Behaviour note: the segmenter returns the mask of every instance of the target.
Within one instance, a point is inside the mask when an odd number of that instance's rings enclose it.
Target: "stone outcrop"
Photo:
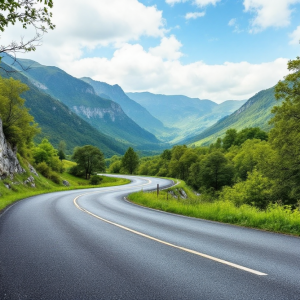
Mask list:
[[[3,132],[2,121],[0,118],[0,180],[5,178],[8,177],[13,178],[14,174],[19,173],[17,174],[24,173],[25,171],[21,166],[18,160],[16,155],[16,151],[13,150],[10,145],[6,140]]]

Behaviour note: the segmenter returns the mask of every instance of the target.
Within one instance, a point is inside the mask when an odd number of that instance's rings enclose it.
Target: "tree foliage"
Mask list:
[[[39,131],[37,123],[34,122],[34,118],[29,114],[29,110],[25,106],[25,100],[20,97],[22,93],[28,90],[27,86],[19,81],[15,80],[11,78],[7,79],[0,77],[0,116],[3,122],[3,128],[4,134],[9,143],[14,147],[18,147],[21,152],[24,147],[28,146],[31,142],[33,138]]]
[[[88,145],[86,145],[82,147],[77,147],[75,148],[74,153],[72,157],[77,164],[77,167],[79,171],[83,171],[86,179],[89,179],[92,174],[97,171],[100,172],[104,172],[105,170],[105,163],[104,156],[100,149],[94,146]]]
[[[122,166],[129,174],[133,174],[135,170],[136,170],[139,164],[139,158],[137,154],[132,147],[129,147],[122,159]]]
[[[7,45],[0,45],[0,53],[13,53],[14,55],[18,52],[23,52],[34,51],[39,44],[43,35],[48,29],[53,30],[55,27],[51,20],[52,14],[51,9],[53,6],[53,0],[0,0],[0,31],[4,32],[7,27],[11,25],[15,25],[18,21],[25,30],[31,25],[35,30],[37,34],[25,42],[22,37],[19,43],[13,41]]]
[[[59,160],[58,152],[46,138],[44,138],[41,143],[32,149],[34,159],[36,164],[45,163],[54,171],[60,172],[60,174],[63,170],[63,165],[60,159]]]
[[[281,190],[282,197],[287,198],[295,202],[300,199],[300,146],[300,56],[295,59],[288,62],[288,69],[291,73],[286,76],[284,81],[280,81],[275,88],[276,93],[275,95],[278,100],[284,100],[280,106],[275,106],[272,111],[274,116],[271,122],[274,126],[270,133],[270,142],[272,146],[278,153],[277,160],[274,165],[276,171],[273,174],[273,178],[277,179]]]

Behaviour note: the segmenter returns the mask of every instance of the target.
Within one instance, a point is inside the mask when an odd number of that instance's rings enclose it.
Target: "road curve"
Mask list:
[[[165,179],[128,177],[133,181],[127,186],[58,192],[32,197],[17,203],[0,215],[0,299],[170,299],[300,299],[300,238],[265,232],[170,214],[141,207],[125,201],[124,196],[133,191],[154,189],[158,183],[162,188],[172,183]]]

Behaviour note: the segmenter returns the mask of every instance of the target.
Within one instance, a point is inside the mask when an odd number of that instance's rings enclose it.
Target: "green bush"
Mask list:
[[[84,172],[77,166],[79,165],[74,165],[76,166],[72,166],[69,170],[68,173],[74,176],[80,177],[84,176]]]
[[[44,177],[48,178],[50,177],[51,169],[47,164],[46,162],[43,162],[39,163],[36,167],[37,171],[41,173]]]
[[[55,173],[57,172],[51,171],[50,174],[49,179],[55,183],[57,184],[61,184],[62,182],[61,178],[60,178],[59,174]]]
[[[102,181],[103,180],[101,176],[95,175],[93,175],[90,179],[89,183],[92,185],[99,185]]]

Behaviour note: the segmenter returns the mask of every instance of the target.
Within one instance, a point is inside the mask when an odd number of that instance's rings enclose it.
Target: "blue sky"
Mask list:
[[[84,0],[68,0],[60,1],[54,0],[53,19],[57,26],[55,30],[44,36],[43,45],[35,52],[25,56],[46,65],[56,65],[76,77],[90,76],[94,79],[112,84],[118,84],[126,91],[146,91],[165,94],[179,94],[217,101],[247,99],[259,91],[271,87],[287,74],[286,62],[300,54],[300,0]],[[28,35],[28,31],[24,32],[15,25],[11,30],[6,32],[2,40]]]

